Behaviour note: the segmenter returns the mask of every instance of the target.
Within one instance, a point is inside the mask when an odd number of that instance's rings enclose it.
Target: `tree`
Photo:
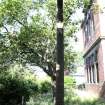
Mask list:
[[[56,11],[55,13],[56,8],[56,4],[55,0],[37,0],[33,1],[29,0],[28,1],[24,0],[2,0],[0,3],[0,26],[1,32],[0,37],[1,35],[0,45],[2,46],[0,50],[0,64],[1,64],[0,68],[2,69],[6,68],[13,63],[16,62],[22,63],[25,67],[26,63],[27,63],[35,65],[42,67],[45,72],[50,76],[53,82],[56,80],[56,68],[55,70],[56,64],[56,47],[57,49],[56,42],[56,15]],[[64,26],[65,24],[64,31],[65,29],[64,38],[65,36],[64,45],[65,49],[70,46],[67,40],[69,37],[74,38],[73,33],[75,33],[77,28],[77,22],[72,21],[71,15],[72,16],[78,6],[78,0],[65,0],[64,3]],[[71,54],[67,53],[66,53],[65,58],[66,60],[69,55],[70,60],[71,58]],[[69,62],[65,60],[66,64],[65,66],[70,64],[71,63],[75,61],[71,60]]]
[[[1,44],[7,45],[2,48],[7,47],[9,48],[7,49],[16,50],[11,52],[17,52],[17,55],[16,53],[12,54],[13,58],[16,58],[16,60],[20,60],[23,62],[35,63],[37,65],[45,65],[47,61],[54,62],[55,62],[56,56],[55,58],[56,48],[56,30],[55,26],[56,22],[55,20],[56,14],[54,10],[56,9],[55,5],[56,5],[55,1],[53,0],[45,2],[41,4],[38,1],[33,3],[31,1],[27,3],[26,1],[17,1],[17,0],[9,2],[8,0],[6,1],[1,3],[1,15],[2,19],[1,24],[1,29],[5,30],[5,35],[3,32],[3,37],[2,39],[6,41],[2,41]],[[69,45],[67,40],[69,37],[73,37],[73,33],[76,32],[76,22],[72,22],[70,17],[74,11],[77,6],[75,5],[77,1],[75,0],[73,1],[65,1],[64,9],[65,7],[64,15],[64,19],[65,29],[64,27],[65,33],[64,32],[65,38],[65,47],[69,47],[67,46]],[[34,11],[32,15],[28,12],[30,11]],[[13,31],[9,31],[11,27]],[[32,58],[36,58],[36,60],[34,59]],[[41,13],[44,12],[45,14]],[[28,57],[26,56],[27,54],[28,56]],[[44,43],[39,43],[42,42]]]

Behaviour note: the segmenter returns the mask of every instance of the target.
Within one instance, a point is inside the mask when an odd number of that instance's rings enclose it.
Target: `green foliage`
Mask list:
[[[105,102],[103,101],[100,100],[102,99],[92,100],[94,101],[88,100],[81,101],[81,99],[79,99],[79,98],[75,96],[74,98],[72,97],[71,99],[71,96],[68,96],[68,98],[65,102],[65,105],[105,105]]]
[[[80,84],[79,86],[78,84],[78,89],[82,89],[81,90],[85,89],[85,84]]]
[[[78,95],[74,93],[74,90],[70,89],[68,90],[66,90],[65,93],[64,101],[64,105],[105,105],[105,103],[104,99],[96,99],[90,100],[92,99],[85,99],[84,101],[80,100],[82,99],[78,97],[80,96],[76,96]],[[36,96],[31,97],[29,101],[29,103],[28,101],[26,105],[53,105],[54,103],[52,101],[52,94],[50,93],[46,93],[48,94],[40,94]]]
[[[64,50],[65,55],[64,60],[65,64],[65,68],[71,71],[75,71],[76,69],[76,65],[75,65],[77,57],[77,53],[76,52],[72,50],[72,46],[71,48],[66,47],[68,48],[65,48],[65,52]]]
[[[48,93],[46,94],[40,94],[36,96],[31,97],[29,101],[29,103],[28,101],[26,105],[54,105],[54,104],[52,100],[52,93]]]
[[[55,63],[56,59],[56,12],[55,13],[56,8],[56,4],[55,0],[46,0],[42,2],[43,1],[36,0],[32,2],[32,0],[2,0],[2,2],[0,2],[0,30],[4,30],[2,31],[1,31],[3,36],[0,41],[0,46],[3,46],[0,50],[0,58],[1,58],[0,62],[1,66],[4,65],[3,67],[13,63],[15,61],[26,64],[27,63],[33,63],[38,66],[42,66],[40,67],[46,66],[46,61],[50,60],[48,61],[54,63]],[[79,22],[73,22],[71,17],[72,15],[75,11],[78,6],[78,0],[65,0],[64,3],[64,23],[65,27],[64,28],[65,32],[64,33],[65,39],[72,38],[77,29],[77,23]],[[65,53],[65,67],[66,69],[68,65],[72,65],[74,61],[75,57],[75,53],[74,55],[71,49],[70,53]],[[67,41],[64,48],[68,47],[68,50],[70,45],[69,41]],[[68,60],[69,57],[69,62]]]
[[[28,11],[29,13],[30,7],[33,8],[31,7],[32,5],[32,4],[31,0],[25,1],[27,0],[2,0],[0,3],[0,15],[1,15],[3,20],[1,21],[2,23],[2,25],[8,24],[12,25],[11,24],[13,25],[16,21],[20,21],[21,19],[21,23],[22,21],[25,25],[26,20],[27,22],[26,18]],[[5,24],[4,22],[5,20]]]
[[[14,64],[16,65],[12,65],[8,70],[4,71],[0,71],[0,103],[2,103],[2,105],[10,105],[14,103],[14,105],[18,103],[21,103],[22,101],[22,96],[24,96],[25,100],[28,100],[29,99],[29,95],[30,97],[33,93],[38,91],[38,87],[35,81],[36,81],[35,76],[28,70],[22,67],[22,65],[18,64]]]
[[[87,99],[83,100],[76,94],[74,89],[72,88],[68,88],[70,89],[65,89],[65,93],[64,96],[65,94],[64,101],[64,105],[105,105],[105,100],[103,99],[95,99],[97,98],[93,99]],[[32,97],[30,99],[27,103],[26,105],[53,105],[54,104],[52,100],[52,95],[51,90],[50,92],[43,94],[39,94]]]
[[[29,74],[31,73],[27,73],[27,70],[24,71],[22,67],[22,69],[12,69],[15,67],[9,67],[15,62],[19,62],[19,63],[24,65],[24,66],[28,63],[36,65],[41,67],[45,67],[47,65],[47,61],[51,62],[55,65],[56,57],[56,5],[56,1],[54,0],[44,0],[43,2],[39,0],[34,0],[32,3],[32,0],[2,0],[0,3],[0,44],[1,48],[0,49],[0,70],[6,70],[5,72],[3,71],[1,77],[1,85],[2,89],[6,90],[5,94],[9,93],[8,87],[15,91],[19,94],[19,97],[23,95],[24,96],[28,99],[31,93],[33,93],[33,90],[37,91],[37,86],[31,81],[35,81],[30,79],[31,76]],[[77,28],[77,23],[79,22],[74,22],[71,17],[74,12],[75,14],[75,11],[78,6],[78,0],[65,0],[64,3],[64,23],[65,27],[64,28],[65,32],[64,35],[65,39],[74,38],[74,33],[76,32]],[[65,67],[66,69],[68,65],[73,66],[74,59],[76,54],[72,51],[71,47],[71,46],[68,39],[68,41],[65,40],[65,49],[67,49],[71,50],[71,51],[65,50]],[[44,92],[48,91],[49,87],[50,84],[44,83],[41,86],[41,91]],[[16,83],[15,86],[12,84]],[[19,67],[16,68],[20,68],[20,65]],[[7,87],[4,86],[6,86],[7,83]]]
[[[89,0],[83,0],[83,11],[86,12],[87,10],[88,9],[89,9],[90,4],[91,6],[91,1]]]
[[[32,97],[30,97],[30,99],[27,103],[27,105],[53,105],[53,98],[52,93],[53,95],[52,90],[52,86],[50,82],[49,83],[49,79],[47,80],[39,80],[41,81],[37,80],[38,87],[39,85],[39,91],[37,95],[35,94],[34,93]]]
[[[97,98],[91,99],[93,97],[89,97],[91,98],[89,99],[82,100],[83,97],[84,99],[84,96],[81,98],[74,92],[76,90],[72,90],[70,89],[66,91],[65,92],[65,105],[105,105],[105,101],[102,99],[95,99]]]
[[[40,92],[42,93],[46,93],[50,91],[51,91],[52,86],[50,82],[46,81],[44,81],[40,83]]]
[[[74,78],[69,76],[65,76],[64,79],[64,84],[65,88],[69,88],[67,89],[74,88],[76,86],[76,82]]]

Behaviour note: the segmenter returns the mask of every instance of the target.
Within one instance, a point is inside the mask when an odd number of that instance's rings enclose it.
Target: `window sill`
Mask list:
[[[101,83],[88,83],[86,84],[98,85]]]

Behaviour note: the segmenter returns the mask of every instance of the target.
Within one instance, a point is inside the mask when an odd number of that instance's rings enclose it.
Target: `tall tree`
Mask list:
[[[3,34],[3,31],[1,35],[2,39],[1,46],[3,46],[11,50],[11,55],[13,56],[13,60],[11,58],[11,61],[16,60],[20,60],[22,62],[35,63],[35,65],[40,65],[38,66],[44,65],[46,66],[48,62],[55,62],[56,56],[55,57],[56,49],[55,51],[56,47],[56,23],[55,19],[56,15],[55,9],[56,11],[56,3],[54,0],[39,2],[38,0],[33,2],[30,1],[32,0],[27,1],[21,0],[19,1],[15,0],[8,1],[10,0],[5,1],[3,0],[0,4],[1,5],[0,12],[1,21],[0,22],[1,26],[1,30],[5,31],[4,32]],[[76,4],[78,0],[71,0],[73,1],[66,0],[65,2],[64,0],[64,5],[65,11],[64,9],[64,14],[65,34],[64,32],[65,40],[65,46],[66,48],[69,44],[67,40],[68,38],[74,36],[72,35],[76,30],[76,22],[71,21],[71,15],[75,12],[75,8],[78,6]],[[12,53],[12,52],[16,52],[14,53]],[[6,53],[8,52],[7,50]]]
[[[55,13],[56,8],[56,4],[55,0],[7,0],[4,0],[0,1],[0,34],[0,47],[1,45],[0,52],[0,68],[3,69],[7,67],[14,62],[19,62],[25,65],[26,63],[31,64],[42,67],[45,72],[50,76],[53,82],[56,80],[56,71],[55,66],[57,57],[56,56],[56,47],[57,49],[56,40],[56,11]],[[66,48],[70,46],[67,40],[69,37],[73,39],[73,33],[75,33],[77,28],[77,22],[72,21],[71,17],[74,12],[75,14],[75,11],[78,6],[78,0],[65,0],[64,3],[64,25],[65,25],[64,29],[65,31],[64,36],[65,38],[64,43],[64,47]],[[70,53],[65,53],[65,67],[71,63],[75,61],[71,60],[66,60],[68,55],[69,57],[67,58],[72,58]]]

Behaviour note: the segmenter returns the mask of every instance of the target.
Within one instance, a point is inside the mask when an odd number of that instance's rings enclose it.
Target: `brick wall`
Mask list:
[[[100,83],[103,83],[104,79],[104,68],[103,55],[102,45],[101,41],[99,46],[98,53],[98,67],[99,75],[99,79]]]
[[[98,63],[99,79],[99,83],[86,83],[86,90],[89,91],[90,91],[96,94],[96,93],[101,96],[104,97],[105,97],[105,81],[104,83],[105,79],[105,38],[102,38],[101,40],[102,35],[103,36],[105,37],[105,28],[104,30],[105,22],[105,10],[103,13],[99,12],[100,13],[93,13],[94,25],[95,29],[94,31],[94,35],[89,39],[91,39],[85,46],[85,42],[84,45],[84,52],[85,58],[83,59],[86,59],[88,57],[89,53],[91,54],[95,48],[93,47],[98,46],[98,56],[97,54]],[[100,0],[93,0],[96,2],[94,3],[99,3],[100,5]],[[98,43],[97,41],[98,39]]]
[[[101,35],[100,26],[100,17],[99,16],[101,15],[93,13],[94,25],[94,30],[95,28],[94,32],[94,36],[93,34],[90,39],[91,39],[87,44],[86,42],[86,46],[84,43],[84,52],[87,52],[89,49]]]
[[[97,48],[93,48],[89,53],[94,52],[94,49],[97,49],[98,50],[97,55],[98,63],[98,67],[99,79],[99,83],[86,83],[86,90],[96,94],[100,95],[100,92],[102,95],[103,91],[104,91],[105,94],[105,89],[104,89],[105,87],[104,88],[105,84],[103,85],[103,84],[105,80],[104,77],[105,79],[105,75],[103,74],[105,74],[104,70],[105,71],[104,65],[104,61],[103,57],[104,59],[103,54],[104,54],[103,51],[103,47],[105,43],[103,43],[102,41],[100,42],[99,43],[96,47]],[[86,69],[85,67],[86,78],[87,78],[87,74]],[[87,58],[89,54],[86,54],[88,55],[84,58],[86,59]],[[103,86],[103,88],[101,87]]]
[[[100,94],[100,93],[102,86],[98,84],[86,84],[86,91],[88,91],[99,96]]]

